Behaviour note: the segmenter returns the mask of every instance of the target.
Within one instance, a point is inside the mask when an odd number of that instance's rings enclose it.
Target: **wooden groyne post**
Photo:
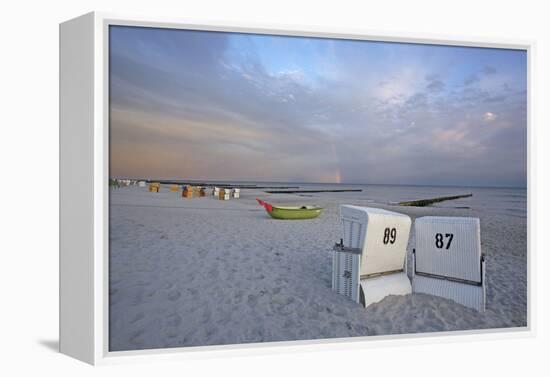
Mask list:
[[[419,207],[428,206],[434,203],[450,200],[465,198],[473,196],[473,195],[474,194],[471,193],[467,194],[453,196],[441,197],[429,199],[424,199],[411,201],[407,201],[398,203],[398,205],[403,206],[415,206]]]

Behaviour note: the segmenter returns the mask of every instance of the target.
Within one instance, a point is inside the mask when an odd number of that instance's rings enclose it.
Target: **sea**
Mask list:
[[[481,187],[444,186],[398,185],[376,184],[341,184],[282,182],[256,182],[250,181],[228,182],[233,185],[255,185],[261,187],[271,187],[275,190],[279,187],[299,187],[299,190],[333,190],[360,189],[360,192],[335,192],[305,193],[299,194],[304,196],[340,199],[351,199],[363,201],[366,203],[395,204],[399,202],[467,194],[474,194],[470,197],[440,202],[432,204],[433,207],[450,208],[467,208],[479,210],[488,213],[527,218],[527,188]]]
[[[335,199],[349,199],[361,201],[365,203],[394,204],[407,201],[468,194],[472,194],[471,197],[449,200],[432,204],[431,207],[448,208],[465,208],[478,210],[487,213],[527,218],[527,189],[510,187],[478,187],[456,186],[431,186],[409,185],[325,183],[245,181],[219,181],[215,180],[201,181],[188,180],[184,183],[215,185],[223,186],[227,184],[237,187],[254,186],[265,187],[265,191],[274,190],[290,190],[360,190],[362,191],[337,192],[299,193],[305,197],[321,197]],[[176,179],[170,182],[185,182]]]

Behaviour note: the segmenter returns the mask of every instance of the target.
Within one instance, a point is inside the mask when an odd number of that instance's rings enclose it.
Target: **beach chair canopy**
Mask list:
[[[411,225],[411,219],[406,215],[389,211],[383,209],[343,205],[340,208],[340,215],[343,227],[343,241],[345,246],[352,248],[359,248],[361,252],[361,261],[360,270],[362,276],[402,270],[404,263]]]

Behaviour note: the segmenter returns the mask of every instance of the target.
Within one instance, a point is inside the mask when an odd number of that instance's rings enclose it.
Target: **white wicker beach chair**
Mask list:
[[[406,274],[406,247],[408,242],[411,224],[411,219],[405,215],[381,209],[346,205],[340,205],[340,218],[343,228],[343,237],[339,244],[335,245],[333,256],[333,271],[332,284],[333,290],[350,298],[366,307],[381,300],[388,295],[403,295],[412,293],[411,283]]]
[[[233,189],[232,190],[232,194],[233,198],[237,199],[240,198],[240,188],[235,188]]]
[[[480,237],[480,223],[478,218],[446,217],[420,217],[415,222],[416,247],[413,251],[413,293],[423,293],[443,297],[479,311],[484,311],[486,303],[485,286],[485,257],[481,254]]]
[[[223,189],[223,188],[219,190],[219,192],[218,196],[219,200],[230,200],[230,189]]]

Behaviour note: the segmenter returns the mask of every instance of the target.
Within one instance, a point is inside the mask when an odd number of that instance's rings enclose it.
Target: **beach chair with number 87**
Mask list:
[[[429,216],[416,219],[415,224],[416,246],[413,252],[413,293],[423,293],[443,297],[479,311],[484,311],[486,303],[485,284],[485,256],[481,253],[480,234],[480,223],[478,218],[454,217],[437,217]]]

